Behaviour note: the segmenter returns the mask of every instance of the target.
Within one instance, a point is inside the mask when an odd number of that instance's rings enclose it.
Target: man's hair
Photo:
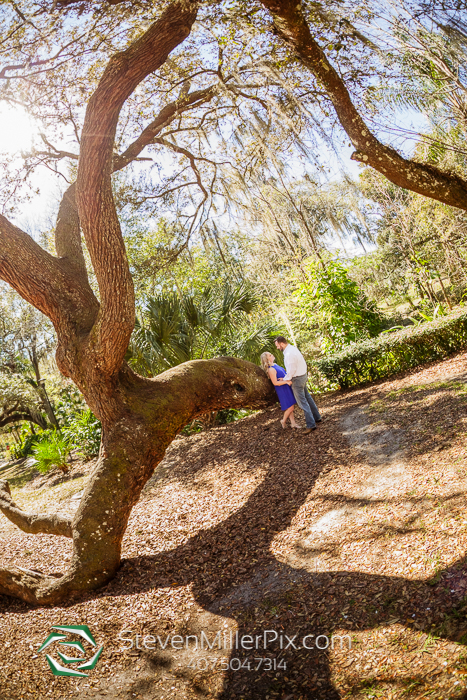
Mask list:
[[[274,342],[276,342],[288,344],[288,340],[283,336],[279,335],[274,340]]]

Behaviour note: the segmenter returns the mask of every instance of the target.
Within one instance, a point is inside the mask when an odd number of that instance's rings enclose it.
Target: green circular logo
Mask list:
[[[89,629],[86,625],[57,626],[51,626],[57,632],[52,632],[38,649],[38,653],[43,652],[53,644],[58,643],[57,654],[60,660],[58,661],[48,654],[44,655],[52,672],[55,676],[65,676],[86,677],[90,674],[83,672],[94,669],[103,650],[103,646],[95,650],[97,645]],[[82,640],[86,642],[87,647],[91,646],[92,656],[87,660],[87,652]]]

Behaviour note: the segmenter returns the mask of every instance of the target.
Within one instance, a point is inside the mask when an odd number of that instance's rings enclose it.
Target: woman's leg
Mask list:
[[[284,413],[283,415],[283,419],[280,421],[284,428],[287,420],[291,414],[293,414],[294,406],[293,404],[292,406],[287,409]]]
[[[290,413],[289,417],[292,428],[297,428],[299,427],[295,420],[294,409],[296,404],[294,404],[290,409]]]

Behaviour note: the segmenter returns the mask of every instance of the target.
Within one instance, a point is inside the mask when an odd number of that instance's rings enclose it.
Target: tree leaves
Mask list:
[[[139,371],[150,376],[188,360],[227,355],[231,355],[257,362],[262,352],[273,347],[273,325],[262,319],[253,319],[252,315],[258,310],[259,301],[245,284],[234,286],[226,284],[221,289],[209,285],[201,291],[164,294],[160,294],[150,298],[138,319],[128,355],[129,362]]]

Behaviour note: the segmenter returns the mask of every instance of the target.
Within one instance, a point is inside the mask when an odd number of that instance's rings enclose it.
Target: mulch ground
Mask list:
[[[467,487],[467,352],[442,362],[365,388],[319,398],[325,420],[309,437],[280,427],[278,408],[260,412],[238,422],[174,440],[134,510],[125,536],[122,567],[111,584],[79,601],[52,608],[34,608],[6,597],[0,597],[0,697],[9,700],[24,698],[185,698],[310,700],[348,698],[467,698],[467,596],[467,514],[464,506]],[[76,462],[66,479],[55,472],[43,478],[29,468],[3,469],[0,478],[10,478],[15,500],[29,510],[73,512],[92,466]],[[85,678],[54,677],[38,649],[54,625],[88,625],[103,653],[95,669]],[[66,538],[24,535],[0,515],[2,563],[46,571],[63,571],[72,549]],[[191,639],[180,648],[173,635]],[[57,645],[49,652],[56,658]]]

